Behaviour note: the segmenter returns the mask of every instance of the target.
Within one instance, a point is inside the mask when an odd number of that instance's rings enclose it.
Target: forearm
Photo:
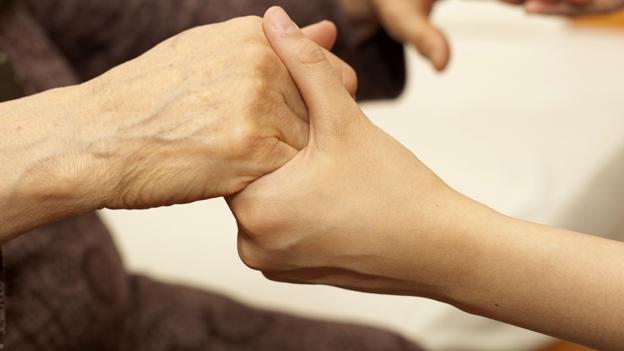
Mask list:
[[[576,341],[599,349],[612,350],[624,344],[624,337],[621,332],[624,328],[624,244],[600,238],[515,220],[499,215],[492,218],[486,230],[476,234],[473,240],[479,243],[479,254],[474,256],[472,272],[449,297],[452,302],[465,310],[548,334]]]
[[[85,106],[83,92],[77,87],[65,87],[29,97],[0,104],[0,207],[0,242],[4,242],[30,229],[71,216],[96,209],[101,203],[100,193],[93,184],[102,179],[95,170],[104,169],[97,159],[87,152],[89,145],[86,138],[89,133],[84,124],[89,122],[81,114],[88,112],[75,107]]]

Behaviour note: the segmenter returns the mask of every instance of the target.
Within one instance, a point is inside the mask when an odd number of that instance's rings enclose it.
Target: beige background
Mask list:
[[[510,7],[487,2],[470,1],[458,2],[450,1],[441,4],[435,18],[452,39],[454,58],[449,70],[438,76],[414,52],[409,53],[409,88],[399,101],[366,105],[365,110],[373,120],[412,150],[455,188],[505,213],[536,221],[599,233],[616,235],[624,223],[620,209],[624,191],[624,32],[572,28],[564,21],[526,16]],[[434,349],[445,350],[529,350],[549,340],[542,336],[465,314],[443,304],[416,298],[366,295],[327,287],[294,286],[270,282],[241,264],[235,252],[235,224],[222,199],[188,205],[147,211],[103,211],[130,268],[169,280],[205,287],[254,304],[314,316],[358,321],[394,328]]]

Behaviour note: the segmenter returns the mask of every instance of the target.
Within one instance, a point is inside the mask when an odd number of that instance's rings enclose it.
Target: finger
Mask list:
[[[423,55],[428,58],[436,70],[441,71],[447,67],[450,60],[450,49],[448,41],[446,37],[442,32],[432,25],[426,17],[414,16],[412,26],[406,29],[406,40],[410,43],[415,46],[418,51]]]
[[[398,1],[391,6],[380,4],[382,0],[378,0],[379,4],[380,17],[387,31],[397,40],[410,43],[416,47],[420,54],[427,58],[437,70],[442,70],[447,66],[450,59],[450,48],[447,40],[445,36],[441,31],[431,24],[428,17],[431,10],[432,0],[422,0],[419,2],[411,0]]]
[[[307,105],[310,116],[310,123],[313,130],[320,129],[333,124],[332,117],[340,115],[341,111],[335,111],[338,106],[345,106],[344,101],[351,101],[352,105],[355,103],[337,76],[327,56],[319,46],[305,37],[281,7],[272,7],[265,15],[263,23],[265,33],[273,48],[280,57],[296,83],[303,98]]]
[[[329,21],[321,21],[302,28],[301,30],[305,36],[326,50],[325,54],[337,74],[342,77],[342,83],[352,97],[356,95],[358,84],[357,75],[352,67],[337,56],[330,52],[336,42],[338,30],[333,22]]]
[[[342,83],[352,97],[355,97],[358,87],[358,78],[355,71],[352,67],[330,52],[325,52],[333,68],[335,73],[338,77],[342,77]],[[293,82],[294,89],[289,85],[292,83],[288,83],[288,88],[283,91],[288,105],[295,114],[301,119],[305,121],[309,120],[307,108]]]
[[[337,30],[336,26],[333,22],[329,21],[322,21],[302,28],[302,31],[306,37],[318,44],[320,46],[327,50],[331,50],[336,42],[337,36]]]
[[[335,55],[328,51],[325,53],[331,64],[334,69],[336,75],[340,77],[344,86],[352,97],[355,97],[358,87],[358,79],[357,75],[355,71],[351,66]]]
[[[355,96],[357,90],[358,84],[357,74],[351,66],[329,51],[333,48],[337,38],[337,29],[334,23],[330,21],[323,21],[301,28],[304,35],[326,50],[326,54],[331,63],[338,75],[342,77],[343,84],[350,94],[351,96]]]
[[[292,112],[288,106],[284,104],[280,109],[273,117],[272,123],[277,131],[279,139],[297,150],[302,150],[307,145],[309,133],[308,123]]]
[[[352,67],[337,56],[330,52],[336,42],[338,32],[334,23],[329,21],[322,21],[303,28],[301,30],[305,36],[326,50],[325,54],[334,68],[337,74],[342,77],[342,82],[345,87],[353,97],[357,91],[358,83],[357,75]]]
[[[260,164],[264,165],[264,169],[261,170],[262,175],[269,174],[279,169],[294,158],[298,153],[299,151],[286,143],[278,139],[275,139],[271,141],[274,144],[267,150],[271,150],[262,156],[264,160],[261,160]]]
[[[331,21],[322,21],[303,28],[302,30],[307,37],[326,50],[331,49],[335,42],[337,34],[336,26]],[[351,66],[329,51],[325,51],[326,54],[334,70],[338,76],[342,77],[343,84],[351,96],[355,96],[358,86],[358,80],[356,72]],[[308,116],[306,108],[299,94],[291,94],[292,89],[286,89],[287,101],[295,113],[303,120],[308,121]]]

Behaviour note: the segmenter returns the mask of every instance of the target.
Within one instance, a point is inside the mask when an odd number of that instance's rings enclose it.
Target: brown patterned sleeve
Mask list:
[[[4,348],[4,342],[6,330],[6,300],[5,281],[4,258],[1,247],[0,250],[0,349]]]
[[[235,17],[247,15],[261,15],[271,5],[283,5],[300,25],[304,25],[328,18],[336,23],[340,34],[334,51],[351,64],[359,74],[360,86],[359,97],[364,99],[396,97],[402,91],[405,83],[405,69],[402,45],[393,41],[382,30],[368,40],[362,41],[355,38],[352,28],[337,0],[153,0],[117,0],[95,1],[71,0],[22,0],[27,3],[31,11],[75,68],[83,81],[102,73],[112,67],[139,55],[161,41],[184,30],[197,25],[219,22]]]

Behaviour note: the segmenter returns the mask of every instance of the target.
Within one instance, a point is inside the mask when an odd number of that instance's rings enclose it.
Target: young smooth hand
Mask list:
[[[266,36],[291,73],[308,107],[310,122],[308,144],[288,163],[276,171],[250,184],[245,190],[229,199],[229,204],[239,223],[239,254],[248,266],[260,270],[272,280],[328,284],[360,290],[398,293],[414,292],[414,281],[422,286],[421,295],[433,294],[440,275],[452,280],[458,272],[450,271],[442,272],[444,264],[433,264],[443,260],[446,250],[436,251],[444,243],[453,243],[453,238],[441,234],[450,226],[461,221],[459,208],[466,205],[465,199],[447,186],[409,151],[387,134],[371,123],[342,85],[322,50],[299,31],[281,8],[272,8],[267,12],[263,23]],[[411,261],[418,256],[421,268],[408,273],[401,271],[402,262]],[[408,250],[401,243],[409,236],[419,245]]]
[[[362,291],[423,296],[450,303],[464,310],[605,350],[619,350],[624,343],[622,332],[624,325],[624,244],[514,219],[498,213],[452,190],[405,148],[370,122],[345,90],[322,50],[303,35],[280,8],[273,8],[266,14],[263,25],[270,42],[291,73],[307,105],[310,116],[309,142],[293,159],[276,171],[257,180],[228,200],[239,225],[239,255],[248,266],[260,270],[271,280],[298,283],[325,284]]]

